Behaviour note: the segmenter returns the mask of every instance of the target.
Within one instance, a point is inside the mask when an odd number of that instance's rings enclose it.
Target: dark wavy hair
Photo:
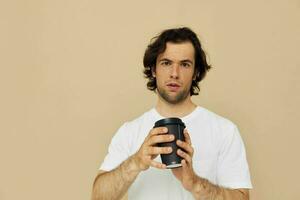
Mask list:
[[[190,90],[190,95],[198,95],[200,90],[198,85],[201,80],[203,80],[206,75],[207,71],[211,70],[211,66],[207,63],[206,59],[206,55],[197,36],[191,29],[186,27],[170,29],[165,30],[155,37],[151,39],[151,41],[146,50],[144,55],[143,62],[144,68],[143,72],[146,79],[148,79],[147,88],[152,91],[155,91],[157,87],[156,78],[152,74],[152,70],[155,71],[156,63],[158,55],[164,52],[166,48],[166,43],[169,42],[175,43],[192,42],[195,52],[195,71],[194,78]]]

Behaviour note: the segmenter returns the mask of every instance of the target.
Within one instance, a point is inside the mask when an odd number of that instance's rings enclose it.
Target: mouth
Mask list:
[[[180,87],[180,85],[176,83],[168,83],[167,86],[171,91],[177,91]]]

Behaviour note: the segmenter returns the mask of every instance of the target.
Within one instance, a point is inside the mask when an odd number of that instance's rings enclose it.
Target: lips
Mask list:
[[[178,90],[180,87],[180,85],[176,83],[168,83],[167,86],[169,89],[169,90],[174,92]]]
[[[176,83],[168,83],[167,86],[176,87],[180,87],[180,85]]]

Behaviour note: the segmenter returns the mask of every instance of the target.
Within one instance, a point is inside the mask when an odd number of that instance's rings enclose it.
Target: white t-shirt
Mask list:
[[[211,183],[228,188],[252,188],[247,160],[244,145],[239,133],[238,128],[230,121],[202,107],[198,106],[193,112],[181,119],[185,124],[191,138],[192,146],[194,147],[193,168],[196,174],[201,177],[208,179]],[[109,171],[117,167],[130,156],[136,153],[153,127],[156,121],[164,118],[154,108],[132,121],[124,123],[117,132],[112,140],[107,154],[100,168],[102,170]],[[190,192],[186,191],[169,169],[162,170],[151,167],[149,169],[140,173],[129,189],[128,196],[130,200],[192,200],[193,198]],[[161,162],[160,155],[155,160]]]

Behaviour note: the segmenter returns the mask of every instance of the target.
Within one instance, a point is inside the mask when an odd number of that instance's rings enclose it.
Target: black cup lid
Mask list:
[[[172,124],[178,124],[185,127],[185,125],[180,118],[167,118],[159,120],[156,122],[155,123],[154,127],[160,127]]]

